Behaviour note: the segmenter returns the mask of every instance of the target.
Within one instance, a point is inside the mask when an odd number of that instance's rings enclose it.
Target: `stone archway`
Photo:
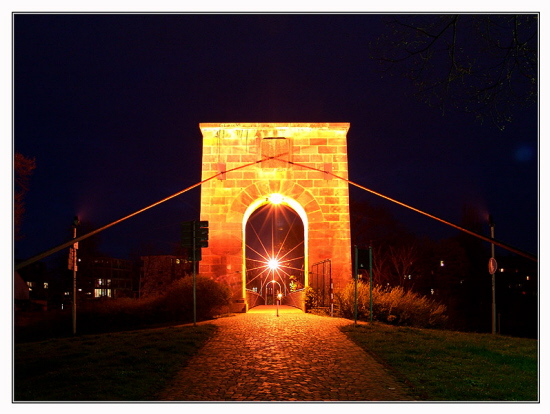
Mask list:
[[[247,297],[255,293],[260,297],[253,301],[257,304],[274,304],[273,297],[280,291],[283,295],[285,304],[289,295],[298,294],[308,284],[307,275],[308,239],[307,216],[302,208],[293,200],[283,197],[279,194],[273,194],[267,199],[260,199],[250,205],[243,218],[243,284],[246,288]],[[249,302],[250,307],[255,305]]]
[[[201,220],[208,220],[210,229],[209,247],[203,250],[203,259],[199,267],[200,273],[225,282],[232,288],[234,299],[234,311],[247,311],[247,306],[244,280],[243,225],[256,204],[264,202],[273,194],[280,194],[301,217],[307,230],[306,242],[308,246],[306,264],[330,258],[333,264],[333,272],[336,291],[351,279],[351,247],[349,223],[349,196],[348,183],[322,171],[331,172],[346,179],[348,174],[346,136],[350,124],[266,123],[244,124],[200,124],[203,137],[202,180],[251,162],[247,168],[228,172],[204,183],[201,187]],[[321,171],[316,171],[304,167],[311,167]]]

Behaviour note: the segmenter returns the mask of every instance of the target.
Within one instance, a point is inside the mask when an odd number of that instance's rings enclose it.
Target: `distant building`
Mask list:
[[[497,330],[500,334],[526,337],[537,338],[539,327],[538,308],[539,304],[538,273],[538,264],[520,257],[510,255],[497,257],[498,268],[495,274],[496,286]]]
[[[496,272],[497,286],[503,295],[507,290],[509,295],[524,296],[534,298],[538,297],[538,271],[536,262],[530,262],[520,257],[510,256],[497,257],[498,268]]]
[[[47,270],[46,266],[44,262],[35,262],[21,269],[15,273],[16,289],[14,292],[16,303],[21,307],[37,309],[46,309],[49,295],[49,286]],[[25,286],[20,285],[22,281]],[[26,289],[26,298],[24,298],[25,294]]]
[[[167,255],[157,255],[153,256],[141,256],[140,279],[140,297],[146,297],[164,293],[168,285],[177,280],[192,272],[192,263],[187,261],[183,256]]]
[[[130,260],[112,258],[108,257],[96,257],[83,264],[79,264],[77,280],[78,297],[95,298],[107,297],[111,298],[134,297],[134,288],[135,273],[133,265]]]
[[[16,302],[21,301],[29,301],[29,287],[26,282],[25,282],[16,270],[14,273],[14,298]]]

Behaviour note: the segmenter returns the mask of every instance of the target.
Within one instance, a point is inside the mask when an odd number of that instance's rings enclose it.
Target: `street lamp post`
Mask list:
[[[76,334],[76,306],[77,284],[76,274],[77,270],[77,258],[78,242],[76,242],[71,249],[71,259],[70,259],[72,267],[73,273],[73,296],[72,317],[72,321],[73,335]],[[77,216],[75,216],[73,222],[73,239],[76,239],[76,227],[80,224],[79,220]]]
[[[492,334],[496,334],[496,282],[495,277],[496,269],[496,265],[492,265],[490,270],[492,279]],[[491,235],[491,239],[494,239],[494,231],[495,225],[493,221],[491,214],[489,217],[489,223]],[[494,243],[491,243],[491,264],[496,263],[495,258],[495,250]]]

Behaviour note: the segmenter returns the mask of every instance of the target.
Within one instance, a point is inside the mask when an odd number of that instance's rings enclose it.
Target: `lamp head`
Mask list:
[[[273,204],[281,204],[283,200],[283,196],[280,194],[276,193],[269,195],[269,202]]]
[[[273,258],[274,259],[270,259],[267,263],[267,265],[271,270],[275,270],[279,268],[279,262],[277,259]]]

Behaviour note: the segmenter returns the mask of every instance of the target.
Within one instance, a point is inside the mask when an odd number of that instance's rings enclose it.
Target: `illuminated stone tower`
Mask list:
[[[342,288],[352,277],[348,182],[326,173],[332,173],[344,179],[348,179],[347,144],[347,133],[350,127],[349,123],[200,123],[203,138],[202,181],[224,171],[229,171],[201,185],[201,210],[200,219],[209,221],[209,247],[204,249],[199,268],[201,274],[212,277],[229,284],[233,292],[234,311],[246,311],[249,305],[247,298],[245,244],[247,222],[253,213],[261,207],[272,202],[272,195],[278,195],[278,202],[291,208],[302,219],[304,252],[303,259],[303,281],[305,286],[310,285],[309,272],[312,264],[330,258],[335,292]],[[231,170],[248,164],[252,164],[240,169]]]

